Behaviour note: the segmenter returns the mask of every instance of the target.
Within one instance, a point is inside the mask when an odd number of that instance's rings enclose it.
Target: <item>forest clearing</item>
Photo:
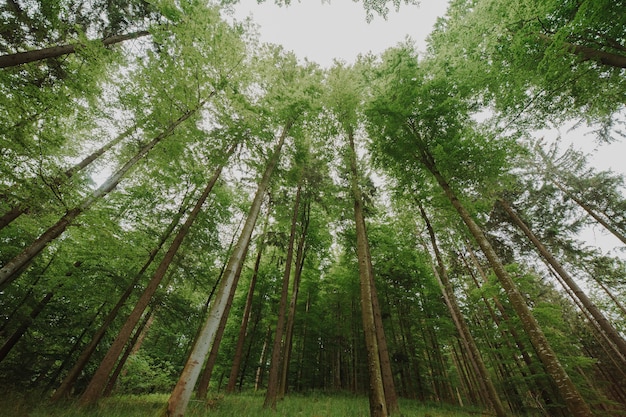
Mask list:
[[[626,417],[626,197],[623,173],[595,165],[592,152],[580,151],[581,142],[599,148],[626,140],[626,2],[622,0],[450,0],[447,12],[437,20],[422,52],[409,38],[379,53],[365,52],[350,63],[339,59],[324,67],[278,45],[261,41],[253,20],[233,18],[231,7],[237,0],[11,0],[0,5],[0,364],[1,414],[37,416],[349,416],[487,416]],[[392,8],[427,7],[427,1],[362,0],[365,19],[383,18]],[[590,233],[611,241],[611,248],[601,247]],[[545,131],[559,132],[548,140]]]

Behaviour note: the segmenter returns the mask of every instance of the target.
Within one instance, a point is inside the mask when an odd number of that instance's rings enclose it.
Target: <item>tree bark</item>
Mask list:
[[[222,171],[223,165],[220,165],[215,171],[193,209],[173,240],[168,250],[120,331],[92,378],[80,400],[80,404],[84,406],[95,403],[99,399],[114,366],[123,349],[153,296],[158,288],[174,257],[188,233],[190,228],[199,214],[203,205]],[[234,150],[234,146],[228,152],[229,156]]]
[[[225,309],[219,324],[205,367],[198,384],[197,399],[206,400],[208,392],[209,385],[214,367],[218,357],[219,349],[224,333],[230,311],[232,307],[232,303],[243,267],[243,264],[247,255],[248,248],[247,246],[242,257],[242,261],[237,270],[228,298]]]
[[[352,131],[348,132],[350,164],[350,175],[351,189],[354,202],[354,212],[356,227],[357,252],[359,268],[362,317],[366,348],[369,379],[369,391],[370,417],[384,417],[388,416],[387,402],[385,394],[385,389],[381,367],[380,352],[378,344],[377,329],[372,298],[372,279],[371,256],[369,252],[369,248],[363,211],[363,204],[361,192],[358,185],[358,174],[356,162],[356,153]]]
[[[0,290],[4,289],[22,273],[25,268],[48,244],[61,235],[72,222],[83,212],[87,210],[95,203],[112,191],[119,183],[127,172],[157,144],[166,137],[170,135],[175,129],[179,125],[197,112],[204,103],[203,101],[195,108],[187,111],[171,124],[166,129],[147,144],[143,146],[139,152],[114,174],[110,177],[97,189],[79,205],[70,210],[56,223],[40,236],[29,246],[0,269]]]
[[[270,182],[271,176],[279,160],[282,147],[293,122],[286,123],[272,156],[267,165],[262,178],[259,184],[245,223],[238,241],[234,249],[214,301],[212,304],[200,334],[185,365],[181,375],[169,399],[166,407],[162,415],[180,417],[184,415],[199,375],[201,366],[213,341],[222,316],[226,307],[227,298],[233,286],[236,272],[243,259],[243,255],[248,245],[261,207],[262,201]]]
[[[444,192],[446,196],[458,213],[485,254],[494,272],[508,296],[521,321],[523,327],[530,339],[538,356],[558,389],[573,416],[578,417],[591,417],[592,413],[590,408],[559,361],[543,332],[530,310],[521,294],[483,232],[459,200],[450,186],[436,167],[432,156],[420,149],[422,163],[431,173]]]
[[[470,359],[480,379],[481,384],[486,390],[487,397],[498,417],[506,417],[508,414],[501,402],[498,394],[480,353],[473,337],[471,334],[459,307],[440,252],[437,243],[434,231],[424,208],[420,205],[420,213],[426,225],[437,264],[439,268],[434,268],[436,275],[439,280],[443,295],[461,339],[462,345],[470,355]]]
[[[278,314],[269,372],[267,389],[263,407],[276,410],[277,399],[280,386],[280,379],[282,368],[282,363],[284,350],[283,339],[287,311],[287,303],[293,258],[294,246],[301,195],[301,185],[298,183],[294,204],[286,256]]]
[[[548,250],[511,207],[507,201],[500,199],[499,202],[509,216],[513,221],[533,244],[542,257],[546,260],[580,301],[584,307],[591,315],[612,343],[624,362],[626,358],[626,341],[621,337],[619,333],[610,323],[604,315],[594,303],[589,298],[553,255]]]
[[[46,59],[59,57],[65,55],[74,53],[85,45],[77,43],[75,44],[69,44],[35,50],[4,55],[0,57],[0,68],[6,68]],[[126,34],[116,35],[101,39],[102,45],[107,46],[122,42],[128,40],[134,39],[150,35],[149,31],[142,30]]]
[[[264,247],[265,234],[263,232],[260,236],[254,268],[249,287],[241,325],[232,365],[226,390],[227,393],[233,393],[236,385],[242,360],[243,353],[249,318],[252,310],[252,304],[261,260]]]

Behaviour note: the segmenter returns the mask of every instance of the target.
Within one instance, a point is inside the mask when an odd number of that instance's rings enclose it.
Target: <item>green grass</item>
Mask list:
[[[207,404],[197,401],[190,402],[187,417],[284,417],[369,417],[368,398],[344,395],[327,395],[318,393],[307,395],[291,395],[279,402],[276,411],[262,409],[264,397],[262,393],[245,393],[225,396],[213,394]],[[162,408],[169,397],[165,394],[159,394],[132,396],[117,396],[101,400],[95,407],[84,409],[73,403],[51,405],[35,396],[14,394],[12,395],[3,395],[0,404],[1,415],[8,417],[146,417],[155,416]],[[401,400],[402,417],[480,417],[489,415],[474,410],[455,407],[420,403],[416,401]]]

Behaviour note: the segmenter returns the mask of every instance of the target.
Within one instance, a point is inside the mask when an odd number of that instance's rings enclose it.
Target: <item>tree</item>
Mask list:
[[[368,128],[375,142],[374,151],[389,158],[393,158],[399,166],[408,166],[401,175],[412,175],[415,171],[423,170],[430,174],[452,206],[456,211],[487,258],[513,306],[542,363],[558,388],[571,413],[578,416],[591,416],[591,410],[558,359],[523,297],[481,228],[467,209],[459,196],[443,173],[450,172],[454,179],[464,174],[464,179],[475,179],[476,186],[485,187],[487,182],[492,186],[497,186],[496,178],[501,181],[502,169],[497,164],[502,162],[502,155],[498,156],[496,147],[490,148],[480,142],[480,137],[468,129],[467,106],[458,96],[452,96],[454,87],[441,80],[431,80],[423,79],[417,67],[417,59],[410,49],[402,48],[388,52],[380,73],[387,75],[382,82],[382,91],[377,91],[368,109]],[[460,153],[441,153],[444,149],[465,148],[465,166],[481,167],[477,176],[455,169],[460,163],[452,157]],[[404,90],[383,90],[399,84],[404,84]],[[480,158],[483,164],[471,158]],[[472,142],[465,141],[472,136]],[[479,145],[484,145],[479,153]],[[486,157],[493,158],[487,162]]]

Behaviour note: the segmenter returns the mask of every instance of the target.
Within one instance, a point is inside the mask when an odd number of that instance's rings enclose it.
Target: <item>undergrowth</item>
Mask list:
[[[329,395],[317,393],[306,395],[290,395],[278,403],[276,411],[262,408],[264,397],[262,393],[243,393],[231,395],[210,394],[209,401],[203,403],[192,399],[186,417],[246,417],[251,416],[262,417],[369,417],[367,397],[343,395]],[[0,400],[0,414],[8,417],[155,417],[163,407],[168,398],[168,394],[130,395],[121,395],[103,399],[95,407],[81,408],[74,402],[67,402],[59,404],[50,404],[37,394],[4,394]],[[437,404],[425,404],[409,400],[401,400],[400,406],[403,417],[480,417],[489,415],[475,410]]]

